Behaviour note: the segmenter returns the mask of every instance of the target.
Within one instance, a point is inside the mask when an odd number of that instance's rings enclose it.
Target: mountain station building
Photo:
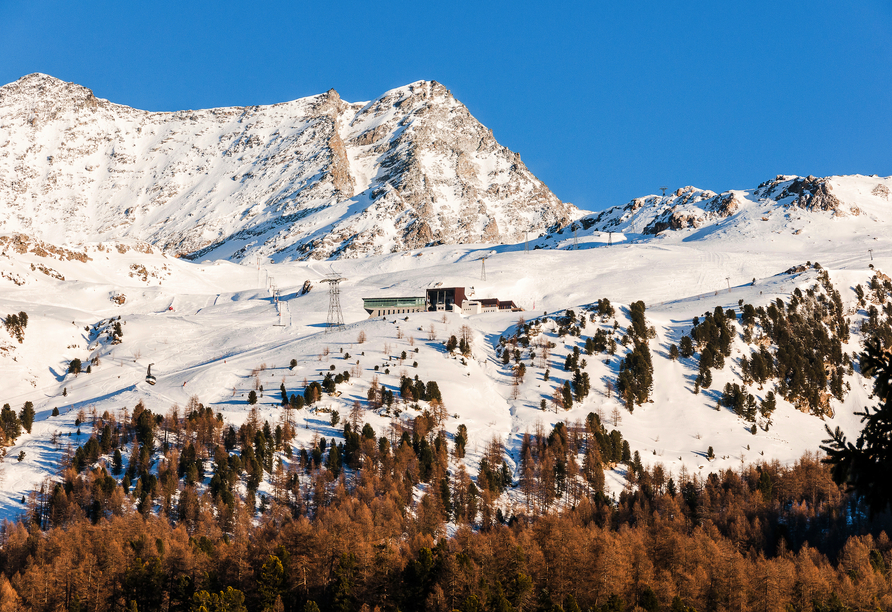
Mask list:
[[[454,312],[465,315],[498,312],[508,312],[524,310],[510,300],[500,300],[496,298],[483,298],[475,299],[468,296],[465,287],[437,287],[426,290],[425,296],[397,297],[385,297],[363,298],[363,307],[368,312],[370,317],[397,315],[426,311],[433,312]],[[470,294],[473,295],[473,287]]]
[[[374,317],[419,312],[423,312],[427,310],[427,305],[426,298],[422,296],[420,297],[387,297],[363,298],[363,307],[368,312],[370,317]]]

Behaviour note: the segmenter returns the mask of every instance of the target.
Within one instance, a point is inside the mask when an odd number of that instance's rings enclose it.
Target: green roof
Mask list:
[[[367,309],[392,308],[401,308],[424,307],[426,304],[426,298],[423,296],[419,297],[389,297],[363,298],[363,307]]]

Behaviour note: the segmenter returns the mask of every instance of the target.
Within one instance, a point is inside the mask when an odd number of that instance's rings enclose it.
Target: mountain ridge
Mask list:
[[[136,238],[183,257],[244,259],[256,254],[281,260],[357,256],[401,251],[432,244],[517,241],[529,232],[535,235],[564,226],[583,214],[576,207],[562,202],[523,165],[519,155],[499,145],[493,137],[445,87],[435,81],[419,81],[390,91],[369,102],[349,103],[334,91],[272,105],[161,112],[142,111],[97,98],[90,89],[35,72],[0,89],[0,200],[8,212],[0,221],[0,232],[21,232],[58,243],[60,233],[70,242]]]
[[[691,186],[682,187],[665,195],[649,195],[578,218],[569,228],[563,228],[537,241],[537,247],[546,248],[567,239],[567,230],[576,230],[578,237],[594,239],[601,234],[616,234],[618,239],[631,238],[638,240],[675,239],[684,241],[720,237],[734,231],[752,238],[760,238],[779,233],[799,234],[809,228],[822,235],[827,229],[826,223],[842,225],[831,230],[827,237],[840,238],[870,230],[874,225],[892,222],[890,195],[892,191],[892,177],[849,175],[823,177],[787,175],[778,175],[754,188],[729,190],[720,193]]]

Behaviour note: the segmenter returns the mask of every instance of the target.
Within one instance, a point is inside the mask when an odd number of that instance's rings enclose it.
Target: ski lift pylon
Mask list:
[[[148,366],[147,372],[146,379],[145,379],[148,384],[153,385],[156,383],[156,377],[152,375],[151,370],[152,365],[155,365],[151,362]]]

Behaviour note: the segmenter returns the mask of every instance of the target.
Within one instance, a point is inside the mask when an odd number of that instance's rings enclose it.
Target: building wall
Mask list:
[[[405,314],[420,312],[427,310],[423,307],[415,307],[413,308],[388,308],[366,309],[369,313],[370,317],[374,317]]]

